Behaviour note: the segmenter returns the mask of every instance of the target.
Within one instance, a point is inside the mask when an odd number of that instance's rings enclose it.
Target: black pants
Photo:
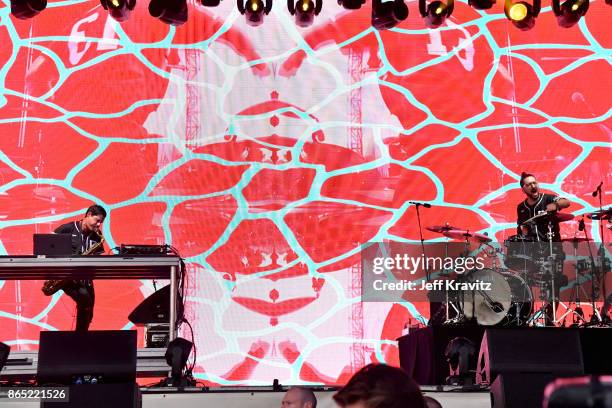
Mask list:
[[[93,312],[95,300],[95,294],[92,280],[83,280],[81,281],[74,281],[68,285],[62,290],[75,301],[77,310],[76,331],[87,331],[93,318]]]

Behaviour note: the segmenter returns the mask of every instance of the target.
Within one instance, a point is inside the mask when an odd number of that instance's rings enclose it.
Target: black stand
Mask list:
[[[606,277],[607,269],[605,251],[606,253],[605,245],[603,221],[603,198],[602,189],[603,181],[597,188],[594,193],[599,195],[599,205],[600,213],[602,216],[599,220],[599,225],[601,242],[599,250],[599,254],[601,259],[602,281],[603,303],[601,315],[600,317],[602,325],[607,326],[612,325],[608,313],[609,302],[606,285]]]

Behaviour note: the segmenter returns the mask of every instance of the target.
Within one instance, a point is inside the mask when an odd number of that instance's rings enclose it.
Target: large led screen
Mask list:
[[[370,1],[359,10],[346,11],[334,1],[326,1],[311,28],[299,28],[281,0],[277,1],[261,26],[251,27],[230,0],[213,9],[190,3],[187,23],[174,28],[149,15],[147,2],[139,0],[128,21],[116,23],[96,1],[52,1],[44,11],[28,21],[13,18],[8,0],[0,11],[0,252],[5,255],[32,254],[32,233],[49,232],[66,221],[79,219],[91,202],[103,205],[109,212],[103,228],[109,249],[122,244],[172,244],[186,260],[185,304],[197,347],[196,378],[212,384],[271,384],[276,377],[281,383],[342,384],[361,366],[374,360],[398,365],[397,339],[407,323],[426,322],[430,312],[427,302],[360,302],[360,247],[370,241],[421,242],[413,201],[433,204],[419,210],[422,227],[449,224],[504,240],[516,232],[516,206],[524,197],[518,183],[522,170],[536,175],[543,189],[569,198],[576,220],[562,224],[562,236],[574,236],[580,216],[597,210],[600,201],[590,193],[603,180],[605,206],[611,200],[612,92],[610,7],[600,0],[592,1],[585,17],[572,28],[561,28],[546,1],[532,31],[520,31],[505,18],[502,3],[481,12],[458,0],[451,18],[438,29],[426,28],[415,1],[409,1],[410,17],[388,32],[372,29]],[[74,329],[74,302],[60,292],[48,298],[40,292],[41,281],[0,281],[0,340],[19,350],[36,350],[39,331]],[[155,289],[151,280],[96,281],[96,304],[92,329],[133,328],[126,315]],[[586,219],[588,233],[600,242],[599,224]],[[443,240],[441,235],[424,229],[424,240]],[[190,330],[183,325],[182,335],[190,339]]]

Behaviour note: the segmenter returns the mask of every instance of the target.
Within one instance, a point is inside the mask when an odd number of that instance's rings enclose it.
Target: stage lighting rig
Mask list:
[[[468,4],[473,8],[480,10],[490,9],[495,3],[495,0],[468,0]]]
[[[378,30],[384,30],[392,28],[408,17],[409,11],[403,0],[381,1],[383,0],[373,0],[372,7],[372,26]]]
[[[103,8],[108,11],[111,17],[120,22],[126,21],[129,17],[130,13],[134,10],[136,4],[136,0],[99,0]]]
[[[338,5],[342,6],[345,9],[349,10],[353,10],[360,9],[363,4],[365,4],[365,0],[338,0]]]
[[[443,24],[445,20],[451,16],[454,8],[454,0],[447,0],[447,3],[437,0],[431,2],[427,4],[426,0],[419,0],[419,11],[425,22],[425,25],[430,28],[436,28]]]
[[[556,15],[559,26],[566,28],[572,27],[574,25],[585,15],[589,7],[589,0],[567,0],[562,4],[560,4],[560,0],[552,0],[552,6],[554,14]]]
[[[11,12],[14,17],[21,19],[27,19],[31,18],[35,16],[45,9],[47,5],[47,0],[11,0]]]
[[[287,0],[287,4],[288,10],[290,14],[295,16],[295,21],[296,25],[303,27],[307,27],[311,25],[314,21],[314,17],[318,15],[321,11],[322,7],[322,0],[297,0],[297,2],[294,0]]]
[[[176,26],[184,24],[187,20],[188,16],[188,10],[186,0],[151,0],[149,4],[149,12],[152,17],[158,18],[163,22],[167,24]]]
[[[533,5],[523,1],[513,3],[512,0],[505,0],[504,12],[509,20],[519,29],[525,31],[531,29],[535,24],[535,20],[539,13],[541,8],[541,0],[533,0]]]
[[[245,15],[247,24],[253,26],[258,26],[262,24],[264,20],[264,16],[269,14],[272,8],[272,0],[245,0],[237,0],[238,9],[242,15]]]

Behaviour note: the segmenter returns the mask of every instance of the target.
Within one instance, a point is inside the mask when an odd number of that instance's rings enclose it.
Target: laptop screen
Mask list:
[[[72,255],[72,238],[71,234],[33,234],[33,254],[37,256],[41,255],[50,256],[68,256]]]

